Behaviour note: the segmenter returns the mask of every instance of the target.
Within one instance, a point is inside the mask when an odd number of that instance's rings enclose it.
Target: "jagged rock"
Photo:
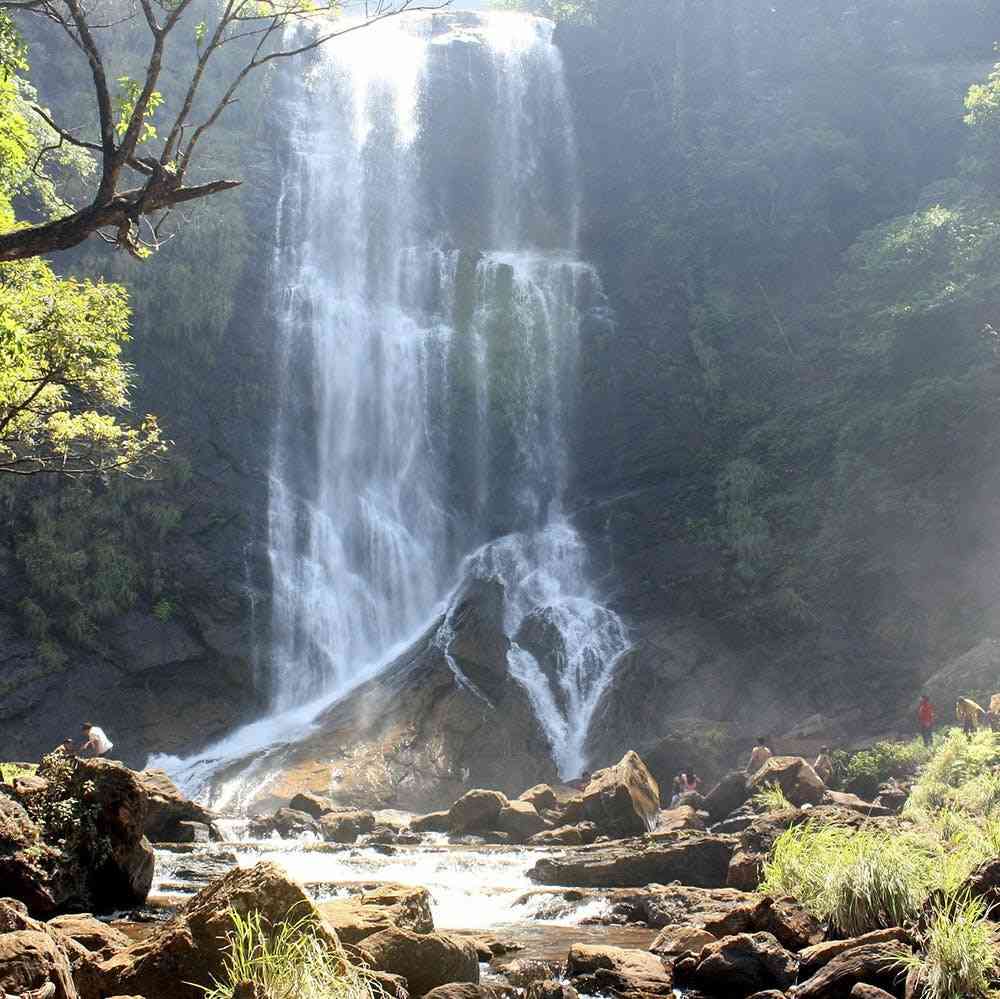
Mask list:
[[[220,943],[232,929],[231,910],[245,916],[256,909],[267,923],[273,924],[289,918],[312,916],[316,924],[315,933],[332,947],[337,946],[337,938],[303,888],[272,862],[260,862],[252,868],[234,870],[200,891],[174,919],[156,929],[146,938],[130,946],[99,965],[109,992],[134,993],[155,999],[168,996],[172,999],[203,999],[202,985],[210,985],[213,978],[222,976],[224,953]]]
[[[479,963],[476,948],[469,940],[436,933],[420,934],[396,927],[391,927],[366,938],[360,951],[369,966],[377,970],[399,975],[406,979],[411,995],[423,995],[441,985],[457,982],[479,983]]]
[[[536,883],[569,886],[621,887],[638,886],[679,880],[697,887],[720,887],[725,884],[731,856],[735,846],[734,838],[704,833],[677,833],[672,841],[660,840],[654,845],[643,840],[627,841],[603,847],[599,844],[560,856],[540,859],[527,874]]]
[[[526,801],[532,805],[540,812],[544,810],[558,810],[559,804],[558,798],[550,785],[546,784],[538,784],[526,790],[518,797],[518,801]]]
[[[760,791],[772,784],[777,785],[790,803],[796,806],[807,804],[815,805],[821,802],[826,791],[826,786],[807,761],[801,757],[787,756],[772,756],[750,779],[750,786],[753,792]]]
[[[213,827],[201,822],[191,821],[181,821],[176,824],[176,843],[199,843],[206,844],[212,841]]]
[[[534,982],[527,988],[525,999],[579,999],[576,989],[568,983],[554,979],[549,979],[544,981]]]
[[[653,827],[660,808],[659,787],[640,757],[630,750],[617,765],[595,772],[583,792],[582,812],[585,819],[594,822],[601,833],[614,837],[640,835]]]
[[[787,897],[772,901],[768,899],[769,904],[766,908],[760,929],[771,932],[783,946],[792,951],[798,951],[821,942],[824,936],[824,930],[819,921],[802,907],[794,898]]]
[[[891,991],[895,987],[900,976],[899,961],[911,953],[909,948],[895,942],[865,944],[851,948],[833,957],[816,973],[793,991],[794,999],[848,999],[854,986],[861,982]]]
[[[524,945],[508,939],[502,939],[492,934],[469,934],[468,938],[476,948],[480,962],[489,962],[494,958],[519,951],[524,949]]]
[[[995,920],[1000,919],[1000,912],[997,908],[997,904],[1000,900],[1000,858],[992,858],[985,861],[977,867],[967,879],[962,890],[967,890],[972,898],[982,898],[986,904],[992,908],[988,918]]]
[[[449,831],[457,835],[472,832],[478,832],[495,829],[502,809],[510,805],[506,796],[498,791],[483,789],[474,789],[469,791],[454,803],[449,811]]]
[[[533,609],[525,616],[513,638],[517,645],[532,655],[541,671],[546,677],[556,703],[561,710],[565,711],[567,707],[567,695],[565,687],[561,681],[561,669],[567,658],[567,651],[563,636],[555,617],[555,611],[550,607],[543,606]]]
[[[577,990],[590,994],[609,994],[620,996],[657,995],[669,996],[673,994],[673,981],[670,968],[651,952],[616,947],[573,944],[568,954],[565,974]]]
[[[375,828],[375,818],[372,812],[364,810],[338,810],[324,813],[317,819],[322,838],[327,842],[346,843],[354,843],[360,835],[370,834]],[[393,831],[393,843],[398,839],[398,835]]]
[[[687,804],[682,804],[675,808],[667,810],[663,810],[659,813],[653,835],[676,832],[683,830],[705,830],[705,823],[695,808]]]
[[[318,903],[318,907],[327,923],[343,943],[353,945],[382,930],[395,926],[421,933],[432,932],[434,928],[429,894],[425,888],[393,884],[387,884],[353,897]]]
[[[410,822],[410,828],[414,833],[437,832],[447,832],[449,828],[450,814],[449,810],[429,813],[421,816],[415,816]]]
[[[892,994],[880,988],[863,983],[857,983],[851,990],[850,995],[850,999],[896,999]]]
[[[727,937],[706,946],[701,953],[692,979],[699,988],[716,995],[735,996],[747,995],[764,989],[775,988],[785,990],[794,983],[798,969],[797,959],[782,947],[772,934],[761,932],[752,934],[743,933]]]
[[[711,831],[721,833],[740,833],[747,828],[758,818],[759,814],[751,804],[746,804],[731,812],[726,818],[714,823],[710,827]]]
[[[726,884],[732,888],[749,892],[756,890],[761,881],[764,861],[781,833],[791,826],[802,820],[802,811],[794,808],[761,816],[754,820],[739,836],[739,848],[734,852],[729,867]]]
[[[303,791],[296,794],[288,803],[288,808],[305,813],[318,820],[324,814],[335,810],[335,806],[330,798],[307,791]]]
[[[533,836],[529,841],[531,845],[544,846],[551,846],[558,845],[573,846],[593,843],[597,839],[598,833],[597,827],[592,822],[581,822],[574,825],[568,825],[540,832]]]
[[[852,793],[827,790],[823,798],[823,803],[846,809],[867,816],[888,816],[895,813],[890,809],[882,805],[871,802],[867,802],[858,796]]]
[[[264,838],[276,833],[282,838],[295,838],[307,833],[320,835],[320,828],[318,822],[309,814],[286,807],[281,807],[272,816],[258,817],[250,821],[249,828],[250,834],[256,838]]]
[[[48,982],[56,987],[51,999],[77,999],[78,994],[73,980],[68,958],[50,934],[37,930],[17,930],[0,935],[0,994],[20,995],[44,987]]]
[[[906,944],[911,942],[909,934],[902,928],[890,928],[873,931],[860,937],[823,942],[803,949],[798,955],[800,963],[800,974],[803,979],[809,978],[836,957],[850,950],[868,945],[895,942]]]
[[[742,771],[736,771],[728,774],[719,781],[708,793],[705,797],[705,808],[713,821],[720,821],[745,803],[751,794],[749,783],[746,773]]]
[[[664,958],[676,958],[685,953],[700,954],[703,947],[716,941],[716,936],[704,929],[693,926],[670,926],[663,929],[650,947],[650,951]]]
[[[554,969],[552,962],[536,959],[517,959],[503,965],[498,969],[508,980],[513,987],[520,989],[526,988],[533,982],[551,979]]]
[[[151,842],[189,842],[193,840],[183,838],[181,824],[191,822],[200,823],[214,831],[214,816],[208,810],[185,797],[165,771],[158,769],[147,769],[135,775],[146,797],[147,811],[144,829],[145,834]],[[213,839],[222,838],[214,832]]]
[[[129,946],[129,938],[119,930],[89,914],[74,914],[58,916],[48,921],[47,927],[61,935],[74,940],[102,960],[110,957]]]
[[[878,788],[878,793],[874,800],[874,804],[886,810],[888,814],[897,815],[901,813],[909,797],[910,791],[909,783],[901,783],[897,781],[890,781],[885,783]]]
[[[442,985],[430,990],[423,999],[501,999],[501,993],[496,989],[485,985],[462,982],[455,982]]]
[[[541,817],[534,806],[528,802],[518,800],[511,802],[501,810],[496,821],[498,829],[509,834],[516,842],[522,842],[529,839],[546,828],[546,822]]]

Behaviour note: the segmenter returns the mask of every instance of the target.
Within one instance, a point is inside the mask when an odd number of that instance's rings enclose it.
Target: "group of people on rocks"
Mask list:
[[[768,746],[765,736],[758,736],[754,743],[746,769],[747,774],[756,774],[774,754]],[[830,749],[827,745],[823,745],[813,764],[813,768],[824,783],[829,783],[832,778],[834,767]]]
[[[960,697],[956,702],[956,718],[967,737],[971,738],[974,732],[980,728],[988,727],[993,731],[1000,731],[1000,694],[992,694],[988,710],[969,697]],[[918,728],[925,746],[931,745],[935,723],[935,707],[926,694],[921,696],[917,711]]]

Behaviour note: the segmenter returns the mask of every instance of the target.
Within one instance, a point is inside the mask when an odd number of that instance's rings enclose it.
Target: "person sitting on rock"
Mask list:
[[[823,746],[813,765],[813,768],[824,784],[830,785],[833,775],[833,763],[828,746]]]
[[[746,770],[747,774],[756,774],[773,755],[771,751],[766,744],[766,740],[764,736],[758,736],[755,741]]]
[[[956,703],[956,717],[967,737],[971,739],[973,734],[985,719],[986,712],[979,704],[969,698],[964,697],[958,699]]]
[[[78,755],[83,756],[89,755],[93,757],[98,757],[106,755],[113,748],[113,744],[101,728],[87,721],[82,727],[84,741],[78,751]]]

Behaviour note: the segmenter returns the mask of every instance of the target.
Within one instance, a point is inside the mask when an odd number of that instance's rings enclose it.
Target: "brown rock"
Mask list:
[[[325,812],[317,820],[322,837],[326,842],[347,843],[354,843],[360,835],[371,833],[375,828],[375,818],[372,812],[365,810],[338,810]]]
[[[449,831],[458,835],[471,832],[478,832],[497,828],[497,821],[502,810],[509,805],[508,799],[501,792],[483,789],[474,789],[469,791],[454,803],[449,811]]]
[[[187,842],[181,836],[181,823],[198,822],[214,830],[212,813],[184,796],[164,770],[152,769],[136,773],[136,778],[146,797],[147,813],[143,831],[151,842]]]
[[[497,828],[502,831],[508,833],[515,841],[522,842],[529,839],[546,828],[546,822],[541,817],[534,806],[528,802],[519,800],[511,802],[501,810],[497,819]]]
[[[256,838],[264,838],[276,833],[282,838],[294,838],[306,833],[319,835],[320,829],[319,823],[309,814],[286,807],[280,807],[272,816],[262,816],[252,819],[249,825],[250,834]]]
[[[318,910],[343,943],[353,945],[380,931],[395,926],[421,933],[433,932],[434,926],[430,906],[430,896],[425,888],[393,884],[387,884],[352,898],[339,899],[318,903]]]
[[[327,797],[308,791],[300,791],[289,802],[288,807],[294,810],[305,813],[316,819],[327,813],[336,810],[332,800]]]
[[[49,934],[35,930],[18,930],[0,935],[0,994],[20,995],[41,988],[50,982],[56,987],[52,999],[77,999],[77,991],[73,981],[69,962],[66,956]]]
[[[893,995],[880,988],[863,983],[858,983],[852,989],[850,993],[851,999],[896,999]]]
[[[746,773],[742,771],[736,771],[725,776],[705,797],[705,807],[713,821],[720,821],[747,801],[751,793]]]
[[[750,786],[753,792],[761,790],[771,783],[780,787],[788,801],[797,806],[808,804],[816,805],[821,802],[826,791],[825,785],[810,765],[802,757],[782,756],[773,756],[750,779]]]
[[[129,946],[129,938],[122,932],[89,914],[73,914],[55,917],[46,924],[50,930],[54,930],[60,935],[74,940],[103,961]]]
[[[829,962],[803,984],[793,990],[794,999],[849,999],[852,989],[859,983],[864,983],[891,991],[904,977],[900,972],[899,961],[911,952],[899,942],[867,944],[849,949],[832,958]]]
[[[677,834],[672,841],[660,841],[653,845],[641,840],[610,844],[603,849],[600,844],[556,857],[540,859],[528,873],[532,880],[544,884],[575,886],[610,887],[644,886],[653,883],[664,884],[676,880],[698,887],[720,887],[725,884],[730,860],[735,844],[734,838],[704,833],[689,832]]]
[[[673,994],[673,981],[670,968],[651,952],[623,948],[574,944],[570,949],[566,964],[566,976],[578,990],[591,994],[611,994],[620,996],[645,995],[661,995],[668,996]]]
[[[782,947],[772,934],[760,932],[752,934],[743,933],[728,937],[708,945],[702,950],[693,978],[697,986],[711,993],[723,995],[747,995],[764,989],[775,988],[785,990],[794,983],[798,969],[797,959]]]
[[[567,983],[552,978],[544,981],[534,982],[527,989],[525,999],[579,999],[576,989]]]
[[[424,999],[500,999],[501,994],[498,990],[485,985],[462,982],[457,982],[438,986],[427,993]]]
[[[325,923],[317,908],[302,888],[273,863],[261,862],[249,869],[235,869],[200,891],[176,917],[141,941],[134,943],[100,965],[109,992],[134,993],[153,998],[168,996],[172,999],[203,999],[202,985],[210,985],[213,978],[222,976],[224,953],[221,945],[232,928],[231,909],[243,915],[258,910],[266,923],[273,924],[289,918],[312,916],[316,921],[318,935],[332,947],[338,946],[336,935]]]
[[[546,980],[552,977],[554,969],[552,963],[544,960],[523,958],[514,960],[504,964],[497,970],[506,977],[513,987],[521,989],[526,988],[533,982]]]
[[[781,898],[766,906],[762,921],[757,928],[772,933],[785,948],[794,951],[800,951],[804,948],[818,944],[823,940],[825,934],[822,925],[793,898]]]
[[[867,816],[875,816],[882,817],[894,814],[891,809],[880,804],[865,801],[856,794],[827,790],[823,798],[823,804],[828,804]]]
[[[799,954],[801,978],[805,979],[811,977],[834,958],[852,949],[871,944],[897,942],[908,945],[912,942],[909,934],[900,927],[873,931],[860,937],[823,942],[803,949]]]
[[[558,810],[559,806],[558,798],[550,785],[546,784],[538,784],[525,791],[519,796],[517,800],[527,802],[534,806],[539,812],[543,810]]]
[[[727,887],[747,892],[753,892],[759,887],[763,879],[763,866],[765,855],[740,849],[733,854],[728,868],[726,882]]]
[[[659,786],[638,755],[630,750],[617,765],[595,772],[583,792],[583,817],[596,824],[601,833],[615,837],[641,835],[653,827],[660,808]]]
[[[479,983],[479,962],[475,946],[469,940],[436,933],[418,934],[408,930],[393,927],[376,933],[365,940],[360,952],[371,968],[403,976],[412,995],[424,995],[438,986],[456,982]]]
[[[997,908],[997,903],[1000,903],[1000,858],[992,858],[985,861],[976,868],[966,881],[962,890],[967,890],[972,898],[982,898],[991,909],[990,918],[995,920],[1000,919],[1000,912]]]
[[[410,822],[411,831],[418,833],[431,832],[447,832],[449,828],[450,811],[440,811],[414,817]]]
[[[655,830],[651,835],[655,838],[659,834],[675,832],[683,830],[705,830],[705,823],[693,806],[682,804],[675,808],[661,811],[658,815]]]
[[[588,844],[595,841],[598,834],[597,828],[592,822],[581,822],[574,825],[568,825],[542,831],[531,837],[529,842],[533,845],[542,846],[549,846],[560,845],[571,846]]]
[[[705,946],[715,941],[716,937],[710,932],[702,928],[691,926],[670,926],[663,929],[650,947],[651,952],[663,958],[675,958],[686,953],[698,955]]]

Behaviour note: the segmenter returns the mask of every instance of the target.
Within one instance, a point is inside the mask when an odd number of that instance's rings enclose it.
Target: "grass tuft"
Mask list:
[[[773,812],[786,810],[794,807],[784,794],[782,789],[777,783],[767,783],[753,797],[752,802],[754,806],[766,812]]]

